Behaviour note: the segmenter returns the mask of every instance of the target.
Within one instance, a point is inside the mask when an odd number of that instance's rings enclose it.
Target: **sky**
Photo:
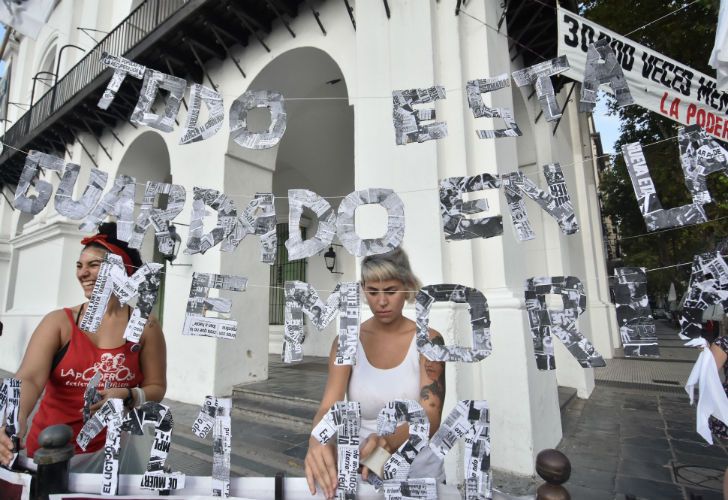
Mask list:
[[[603,148],[605,153],[615,155],[614,144],[619,136],[620,121],[618,115],[609,116],[606,104],[608,100],[603,96],[604,92],[600,91],[596,107],[593,114],[596,130],[600,133]]]

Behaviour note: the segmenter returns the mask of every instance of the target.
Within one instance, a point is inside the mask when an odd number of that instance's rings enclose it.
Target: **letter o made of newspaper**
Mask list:
[[[415,458],[429,442],[429,434],[430,424],[427,414],[419,403],[413,400],[395,400],[387,403],[377,416],[377,434],[381,436],[393,434],[399,424],[406,422],[409,424],[409,439],[384,463],[382,479],[403,481],[408,478],[411,465]]]
[[[229,120],[231,136],[236,143],[247,149],[267,149],[276,146],[280,141],[286,131],[287,115],[285,109],[283,95],[277,92],[268,90],[258,90],[256,91],[247,91],[235,100],[231,106]],[[267,107],[270,112],[270,125],[266,132],[252,132],[248,129],[247,116],[250,109]]]
[[[417,336],[416,342],[419,352],[431,361],[451,361],[472,362],[481,361],[492,353],[489,312],[485,296],[477,289],[455,284],[439,284],[426,286],[420,289],[416,297],[416,314]],[[437,345],[429,339],[429,312],[434,302],[467,303],[471,321],[473,344],[472,348],[454,345],[446,346]]]
[[[355,256],[360,257],[385,253],[397,248],[402,242],[404,235],[404,205],[398,195],[392,189],[372,188],[349,193],[342,201],[338,209],[337,232],[339,239],[348,252]],[[362,239],[356,233],[354,218],[355,212],[358,207],[367,204],[379,204],[384,207],[387,212],[388,217],[386,234],[382,238],[372,239]]]

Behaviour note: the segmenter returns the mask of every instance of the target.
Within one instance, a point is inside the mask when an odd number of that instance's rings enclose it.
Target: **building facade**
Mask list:
[[[460,399],[488,399],[492,409],[493,467],[532,474],[535,453],[560,442],[561,430],[557,385],[576,387],[579,397],[588,397],[594,386],[593,369],[585,369],[555,340],[557,367],[555,371],[538,371],[524,301],[524,280],[536,276],[576,276],[584,283],[588,304],[578,326],[606,359],[620,343],[613,307],[610,303],[587,115],[577,113],[578,87],[563,85],[556,96],[564,114],[558,124],[544,120],[532,87],[510,86],[485,96],[491,106],[512,108],[522,137],[479,140],[476,129],[503,127],[499,120],[473,118],[465,93],[466,81],[509,73],[539,61],[520,46],[538,47],[533,25],[523,20],[527,12],[484,0],[472,0],[456,14],[456,1],[258,1],[168,0],[124,1],[61,0],[37,40],[13,36],[4,55],[7,76],[5,149],[0,157],[4,194],[10,199],[25,157],[13,148],[54,153],[82,166],[75,196],[80,196],[92,166],[107,171],[110,179],[126,173],[137,180],[137,211],[146,181],[170,182],[187,188],[187,203],[175,222],[185,242],[193,186],[223,190],[241,210],[256,192],[274,192],[281,245],[288,227],[287,189],[306,188],[328,198],[335,210],[342,197],[355,190],[377,187],[394,189],[404,202],[406,227],[403,245],[424,284],[455,283],[477,288],[488,298],[494,353],[478,364],[448,363],[446,413]],[[233,385],[267,378],[268,352],[280,352],[282,336],[280,295],[275,288],[288,279],[306,280],[325,297],[339,281],[357,281],[358,260],[336,245],[336,275],[327,269],[322,255],[287,264],[282,248],[275,265],[260,264],[258,237],[248,236],[234,252],[207,251],[204,255],[183,255],[167,266],[158,309],[168,345],[168,398],[198,404],[207,394],[230,395]],[[73,271],[82,235],[77,223],[57,214],[51,204],[34,218],[19,212],[3,199],[0,214],[0,305],[5,334],[0,339],[0,369],[16,370],[34,327],[48,311],[84,300]],[[553,219],[530,201],[526,202],[536,239],[524,242],[516,240],[504,196],[497,189],[472,196],[488,198],[491,214],[504,214],[504,235],[485,239],[446,242],[441,224],[438,184],[445,177],[521,171],[547,190],[542,165],[561,162],[581,230],[574,235],[564,236]],[[111,74],[97,63],[102,50],[116,53],[163,72],[215,87],[224,99],[225,125],[217,134],[201,142],[179,145],[180,127],[167,134],[127,121],[140,87],[129,77],[107,111],[94,107]],[[239,323],[237,340],[228,341],[180,335],[193,271],[243,275],[250,280],[246,292],[219,294],[233,300],[232,315]],[[227,120],[230,104],[247,89],[280,91],[286,99],[287,129],[278,147],[264,150],[243,149],[230,138]],[[396,146],[392,121],[392,90],[444,85],[447,98],[436,103],[437,118],[448,123],[448,137],[419,144]],[[440,331],[448,344],[471,345],[468,310],[451,303],[436,303],[431,310],[430,325]],[[357,233],[364,238],[380,237],[387,222],[383,209],[372,205],[357,210]],[[335,321],[321,333],[308,324],[305,355],[326,356],[336,331]],[[143,246],[144,259],[161,261],[149,232]],[[267,117],[264,111],[250,117],[265,129]],[[451,456],[447,474],[462,473]],[[43,178],[57,187],[60,179],[49,171]],[[309,234],[315,230],[315,219],[301,223]],[[555,17],[540,1],[533,8]],[[184,106],[177,121],[184,123]],[[414,319],[414,306],[405,313]]]

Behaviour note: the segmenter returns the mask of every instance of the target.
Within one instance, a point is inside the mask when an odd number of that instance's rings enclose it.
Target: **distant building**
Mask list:
[[[578,276],[588,295],[586,311],[578,326],[606,359],[621,342],[609,296],[591,138],[587,115],[576,112],[580,86],[555,78],[563,118],[557,123],[545,121],[532,87],[511,86],[484,96],[492,106],[511,108],[522,137],[479,140],[475,130],[503,128],[502,120],[473,119],[464,91],[467,80],[509,73],[556,56],[555,11],[541,0],[517,2],[470,1],[407,2],[288,0],[165,0],[127,1],[61,0],[37,41],[12,36],[4,55],[9,86],[0,107],[9,121],[0,162],[0,181],[9,200],[24,164],[24,154],[15,149],[54,153],[82,166],[76,196],[80,196],[92,166],[106,171],[111,179],[120,174],[134,176],[139,184],[152,180],[184,185],[188,201],[175,222],[185,242],[193,185],[225,191],[241,210],[256,192],[274,192],[279,232],[277,261],[272,267],[259,262],[258,237],[248,236],[233,253],[213,249],[202,255],[179,255],[173,266],[168,264],[157,309],[168,341],[168,398],[200,404],[206,394],[229,395],[233,385],[267,378],[268,352],[280,353],[283,330],[283,283],[296,279],[310,282],[325,298],[339,281],[357,281],[358,261],[334,244],[337,275],[328,271],[322,255],[288,263],[283,244],[288,236],[287,189],[305,188],[327,197],[335,209],[342,196],[358,189],[381,187],[394,189],[404,201],[406,224],[404,246],[424,284],[460,283],[483,291],[490,307],[493,354],[475,365],[448,365],[447,413],[459,399],[488,399],[492,411],[493,467],[532,474],[536,452],[559,443],[561,429],[557,384],[577,388],[579,397],[588,397],[594,386],[593,369],[582,369],[558,340],[554,340],[557,370],[537,371],[523,293],[524,280],[536,276]],[[83,301],[73,266],[80,250],[78,223],[57,215],[51,204],[35,218],[13,210],[7,201],[0,202],[0,313],[6,328],[0,343],[0,368],[15,371],[36,323],[50,310]],[[553,219],[529,200],[525,201],[536,239],[517,242],[504,196],[495,190],[471,195],[489,200],[491,213],[504,215],[504,236],[447,243],[442,232],[437,182],[445,177],[520,171],[546,189],[542,165],[560,161],[582,231],[565,237]],[[95,106],[111,75],[98,61],[102,51],[124,56],[153,69],[217,88],[224,98],[226,118],[224,129],[205,141],[179,146],[179,127],[167,134],[128,122],[139,93],[141,81],[128,77],[107,111]],[[226,341],[180,335],[193,271],[246,276],[250,284],[245,292],[219,294],[233,300],[232,316],[240,322],[237,340]],[[288,117],[286,134],[277,148],[246,151],[230,139],[226,116],[232,102],[247,89],[270,89],[283,93]],[[448,138],[398,147],[392,123],[392,90],[444,85],[447,99],[436,102],[437,118],[448,123]],[[447,344],[471,345],[468,312],[454,304],[440,303],[432,307],[430,324],[444,335]],[[306,355],[326,356],[336,331],[336,321],[319,333],[307,322]],[[380,211],[363,209],[356,228],[361,237],[380,237],[386,223]],[[149,233],[142,246],[145,259],[162,262]],[[316,228],[312,220],[302,221],[309,238]],[[460,462],[452,457],[447,468],[452,478]],[[59,178],[50,172],[43,177],[57,187]],[[264,127],[266,115],[250,116]],[[141,202],[143,186],[137,186],[137,203]],[[184,105],[177,120],[184,123]]]

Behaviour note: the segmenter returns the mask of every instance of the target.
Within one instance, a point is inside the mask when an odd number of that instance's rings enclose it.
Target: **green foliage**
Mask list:
[[[714,202],[703,206],[711,222],[690,227],[647,233],[622,156],[618,155],[613,158],[613,166],[604,173],[600,183],[603,212],[618,227],[623,260],[620,265],[645,267],[651,269],[692,261],[695,254],[715,249],[717,242],[728,237],[728,178],[720,173],[712,174],[707,181]],[[631,39],[710,76],[716,72],[707,65],[714,41],[719,2],[715,0],[702,0],[691,5],[692,1],[636,0],[592,0],[582,3],[580,10],[583,16]],[[618,152],[624,144],[641,142],[663,208],[677,207],[692,201],[683,179],[676,136],[679,124],[636,105],[617,109],[614,100],[610,98],[609,108],[612,114],[617,113],[621,120],[620,136],[615,147]],[[666,296],[671,281],[676,283],[679,294],[686,289],[691,266],[681,266],[648,273],[648,288],[651,297]],[[640,29],[639,28],[687,4],[685,9]]]

